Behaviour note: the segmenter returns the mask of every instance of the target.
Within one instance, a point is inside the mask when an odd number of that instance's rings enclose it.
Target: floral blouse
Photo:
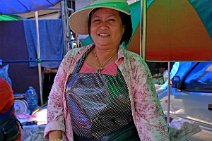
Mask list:
[[[141,141],[168,141],[169,139],[168,130],[163,112],[160,103],[156,94],[155,88],[153,83],[151,74],[145,62],[139,55],[129,51],[124,48],[125,47],[120,46],[118,53],[118,59],[116,60],[116,64],[120,70],[125,80],[128,87],[131,104],[132,112],[134,123],[136,127]],[[45,129],[44,135],[47,139],[50,131],[57,130],[63,131],[63,141],[73,141],[73,134],[70,114],[68,110],[67,103],[65,97],[66,83],[69,76],[72,72],[77,62],[82,56],[92,45],[92,44],[85,47],[72,49],[65,56],[62,62],[59,67],[58,71],[55,77],[53,85],[49,97],[48,106],[47,111],[48,109],[47,117],[48,123]]]

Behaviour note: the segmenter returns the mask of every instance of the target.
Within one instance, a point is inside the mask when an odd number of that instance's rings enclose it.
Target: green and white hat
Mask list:
[[[107,8],[116,10],[125,14],[130,15],[130,8],[127,2],[127,0],[96,0],[96,1],[89,5],[73,13],[70,17],[70,27],[73,32],[79,34],[89,34],[88,24],[89,16],[90,12],[95,9],[98,8]]]

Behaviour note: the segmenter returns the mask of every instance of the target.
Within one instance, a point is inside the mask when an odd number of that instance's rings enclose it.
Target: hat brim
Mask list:
[[[96,4],[90,5],[72,14],[69,19],[70,21],[70,27],[73,32],[77,34],[87,34],[89,33],[88,24],[89,15],[91,11],[97,8],[107,8],[111,9],[116,10],[125,14],[130,15],[130,11],[129,6],[127,3],[117,2],[109,2],[111,3],[106,3]]]

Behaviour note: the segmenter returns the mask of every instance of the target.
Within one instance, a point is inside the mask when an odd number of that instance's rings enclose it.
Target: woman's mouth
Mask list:
[[[102,33],[98,34],[98,36],[103,37],[109,37],[111,35],[106,33],[105,33]]]

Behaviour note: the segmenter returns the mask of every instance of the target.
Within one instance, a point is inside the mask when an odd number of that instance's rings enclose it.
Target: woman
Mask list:
[[[1,78],[0,79],[0,141],[20,141],[21,139],[21,132],[20,125],[18,121],[15,116],[14,102],[14,98],[12,89],[10,85],[5,79]]]
[[[163,113],[156,95],[154,86],[152,82],[151,76],[146,64],[137,54],[127,51],[124,47],[129,41],[132,31],[129,6],[125,0],[97,0],[96,2],[72,14],[70,18],[70,26],[73,31],[78,34],[90,34],[94,43],[85,47],[73,49],[66,54],[59,68],[49,97],[48,106],[48,123],[46,127],[44,136],[53,141],[67,140],[72,141],[95,141],[99,140],[110,141],[168,141],[168,135]]]

